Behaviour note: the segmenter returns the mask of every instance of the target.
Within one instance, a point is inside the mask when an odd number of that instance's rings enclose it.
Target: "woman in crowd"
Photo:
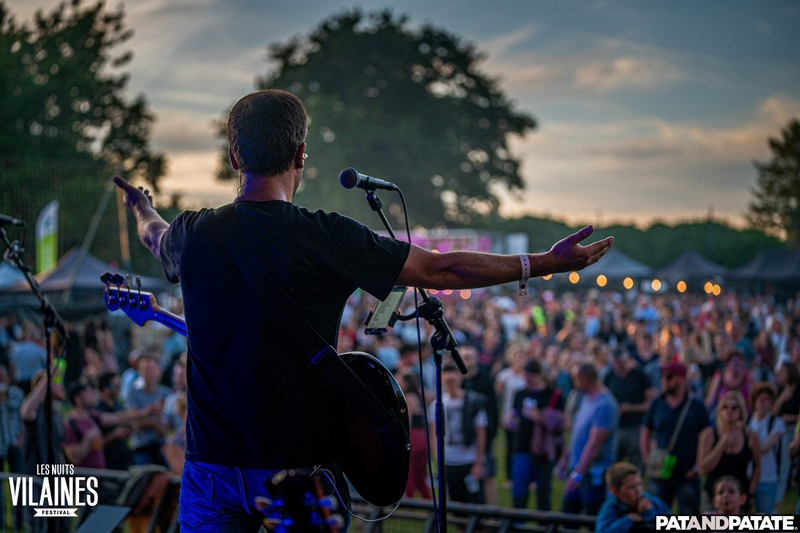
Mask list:
[[[781,417],[771,414],[776,395],[774,386],[769,383],[763,382],[757,384],[752,391],[750,399],[753,413],[747,428],[757,436],[761,453],[760,462],[761,469],[759,482],[756,489],[754,502],[756,512],[770,514],[774,512],[778,486],[781,451],[781,445],[785,428],[784,422]]]
[[[785,432],[781,444],[781,456],[778,487],[776,495],[776,503],[779,504],[783,501],[791,470],[792,461],[788,454],[789,447],[793,437],[791,429],[798,423],[798,413],[800,409],[800,371],[795,363],[791,361],[783,361],[776,372],[777,396],[773,408],[773,414],[781,417],[789,431]]]
[[[747,488],[749,498],[754,494],[760,478],[760,452],[757,435],[746,428],[746,410],[744,397],[737,391],[729,391],[722,395],[716,409],[716,427],[712,426],[705,428],[700,434],[697,461],[700,473],[707,477],[704,487],[709,497],[713,499],[713,489],[717,480],[724,476],[732,476],[739,480],[742,486]]]

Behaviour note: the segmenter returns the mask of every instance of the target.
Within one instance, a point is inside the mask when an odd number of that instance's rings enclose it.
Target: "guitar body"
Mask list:
[[[410,450],[398,447],[372,428],[360,409],[349,400],[342,398],[346,406],[342,414],[342,426],[344,430],[341,453],[343,471],[361,497],[376,506],[389,506],[400,500],[404,495],[409,473]],[[393,412],[408,433],[409,429],[408,409],[403,392],[392,375],[380,361],[371,355],[361,352],[347,352],[339,355],[342,359],[373,393],[385,408]]]

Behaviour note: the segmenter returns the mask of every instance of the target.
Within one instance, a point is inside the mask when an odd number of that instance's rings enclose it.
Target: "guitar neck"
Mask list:
[[[162,309],[154,310],[152,319],[185,337],[187,336],[187,330],[185,320],[176,315]]]

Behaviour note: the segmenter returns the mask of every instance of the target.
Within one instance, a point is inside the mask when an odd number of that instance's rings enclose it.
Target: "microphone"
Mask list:
[[[343,187],[349,189],[357,187],[367,190],[383,189],[384,190],[399,190],[399,188],[393,183],[369,176],[359,173],[353,167],[343,170],[340,174],[340,182]]]
[[[25,226],[24,222],[20,219],[15,218],[7,215],[0,214],[0,226],[7,225],[18,226],[20,227]]]

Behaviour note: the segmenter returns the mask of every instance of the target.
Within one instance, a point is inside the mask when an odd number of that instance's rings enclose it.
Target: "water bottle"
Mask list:
[[[480,490],[480,483],[471,473],[464,478],[465,485],[468,492],[472,494],[477,494]]]

